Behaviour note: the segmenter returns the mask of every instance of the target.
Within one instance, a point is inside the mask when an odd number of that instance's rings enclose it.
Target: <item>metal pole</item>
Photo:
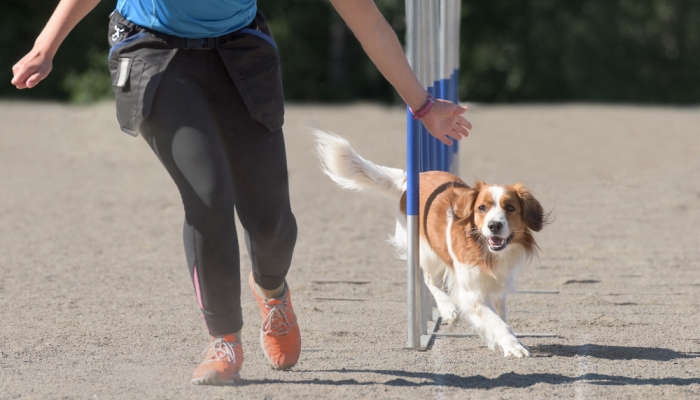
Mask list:
[[[461,7],[461,0],[450,0],[448,8],[449,10],[448,14],[447,43],[448,47],[446,75],[445,78],[449,81],[448,99],[455,102],[459,102],[458,89],[459,63],[460,35]],[[448,170],[455,175],[459,175],[459,156],[458,158],[459,143],[454,142],[452,148],[448,149],[449,155]]]
[[[418,218],[418,180],[420,141],[418,125],[412,117],[410,110],[407,110],[407,233],[408,254],[407,261],[407,347],[417,349],[420,345],[420,297],[418,288],[420,284],[419,275]],[[416,4],[421,0],[406,0],[407,36],[408,57],[414,71],[419,77],[422,72],[422,67],[419,62],[421,51],[418,44],[419,28],[419,10]]]
[[[425,24],[425,30],[423,38],[425,45],[425,55],[423,61],[426,67],[426,72],[424,85],[428,90],[431,95],[435,96],[434,84],[436,79],[436,74],[434,62],[436,57],[434,46],[434,16],[433,14],[435,1],[422,1],[423,9],[423,20]],[[423,171],[436,169],[435,164],[435,158],[436,146],[435,139],[424,129],[423,133],[427,145],[426,149],[423,153],[426,159],[426,167]]]
[[[417,26],[418,35],[416,38],[416,47],[421,50],[417,54],[416,64],[419,65],[418,75],[417,76],[424,88],[429,89],[430,84],[429,81],[431,73],[429,63],[430,58],[428,40],[429,31],[428,27],[429,15],[428,16],[429,6],[426,1],[417,0],[416,4],[416,9],[418,13]],[[426,132],[423,124],[418,122],[420,142],[419,171],[425,171],[430,169],[430,143],[429,136]]]
[[[447,40],[447,33],[448,21],[447,4],[449,0],[438,0],[437,6],[438,8],[438,32],[436,45],[438,50],[438,56],[436,60],[439,73],[438,77],[439,87],[438,94],[439,98],[446,99],[448,98],[447,86],[449,82],[445,79],[450,75],[446,73],[448,66],[447,58],[449,52],[450,44]],[[447,146],[440,142],[439,144],[438,163],[438,169],[443,170],[448,170],[450,161],[451,150]]]
[[[454,52],[459,45],[459,0],[405,0],[407,28],[406,52],[410,65],[421,83],[433,96],[456,101],[456,96],[451,95],[455,90],[453,76],[457,73],[458,57]],[[452,170],[457,163],[452,161],[457,149],[447,147],[429,135],[421,123],[412,119],[411,111],[407,109],[407,242],[408,246],[407,269],[407,288],[408,348],[418,348],[428,342],[421,343],[421,334],[426,333],[428,319],[432,317],[432,299],[422,281],[422,274],[419,264],[419,172],[433,169]]]

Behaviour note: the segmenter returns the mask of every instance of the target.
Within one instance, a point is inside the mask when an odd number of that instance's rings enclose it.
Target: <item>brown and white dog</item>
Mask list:
[[[506,294],[512,290],[515,270],[527,262],[538,247],[531,232],[541,230],[545,219],[541,205],[522,183],[505,186],[487,184],[480,181],[471,188],[455,175],[440,171],[430,171],[419,174],[420,263],[426,284],[434,297],[443,321],[449,323],[461,315],[466,317],[492,350],[498,346],[506,356],[524,357],[529,355],[528,349],[521,345],[506,322]],[[359,156],[345,139],[316,130],[317,148],[324,172],[342,188],[350,190],[375,190],[390,196],[399,202],[395,234],[390,240],[404,258],[407,250],[406,213],[406,176],[404,170],[378,165]]]

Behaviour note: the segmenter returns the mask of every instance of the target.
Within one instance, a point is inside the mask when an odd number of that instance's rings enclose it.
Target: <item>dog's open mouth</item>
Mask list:
[[[490,251],[499,251],[504,249],[510,242],[512,240],[513,234],[512,234],[507,238],[502,238],[497,236],[493,236],[488,239],[488,243]]]

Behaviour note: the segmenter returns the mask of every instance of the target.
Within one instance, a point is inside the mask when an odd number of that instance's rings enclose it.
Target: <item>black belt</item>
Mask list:
[[[241,35],[240,32],[236,31],[218,37],[200,38],[187,38],[175,36],[155,31],[142,27],[142,29],[164,40],[172,47],[176,48],[202,50],[215,49]],[[254,21],[243,29],[253,29],[258,30],[258,26],[254,19]]]
[[[125,18],[115,10],[110,14],[110,18],[116,16],[116,23],[121,26],[126,28],[126,32],[139,31],[146,32],[164,40],[170,46],[174,48],[207,50],[208,49],[215,49],[239,36],[241,30],[250,29],[262,31],[257,22],[258,14],[249,25],[241,29],[218,37],[200,38],[188,38],[175,36],[150,29],[133,23]],[[113,38],[114,43],[120,40]]]

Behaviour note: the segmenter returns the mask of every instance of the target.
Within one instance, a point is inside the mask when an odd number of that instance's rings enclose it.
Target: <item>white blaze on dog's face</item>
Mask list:
[[[475,203],[475,221],[480,233],[486,240],[488,247],[491,252],[498,252],[505,249],[512,240],[514,235],[513,230],[522,229],[522,222],[520,208],[520,202],[516,193],[512,190],[508,190],[502,186],[490,185],[485,185],[481,189]]]
[[[543,212],[540,204],[523,185],[519,184],[506,186],[490,185],[481,182],[477,185],[478,195],[474,204],[474,222],[480,234],[486,241],[491,252],[496,253],[505,249],[510,243],[515,242],[523,244],[530,241],[529,230],[539,231],[542,227],[543,221]]]
[[[505,249],[512,238],[510,225],[507,216],[507,212],[512,212],[514,205],[509,203],[504,202],[505,191],[503,187],[490,185],[482,188],[476,201],[475,208],[475,221],[480,233],[486,240],[489,250],[493,252],[497,252]]]

